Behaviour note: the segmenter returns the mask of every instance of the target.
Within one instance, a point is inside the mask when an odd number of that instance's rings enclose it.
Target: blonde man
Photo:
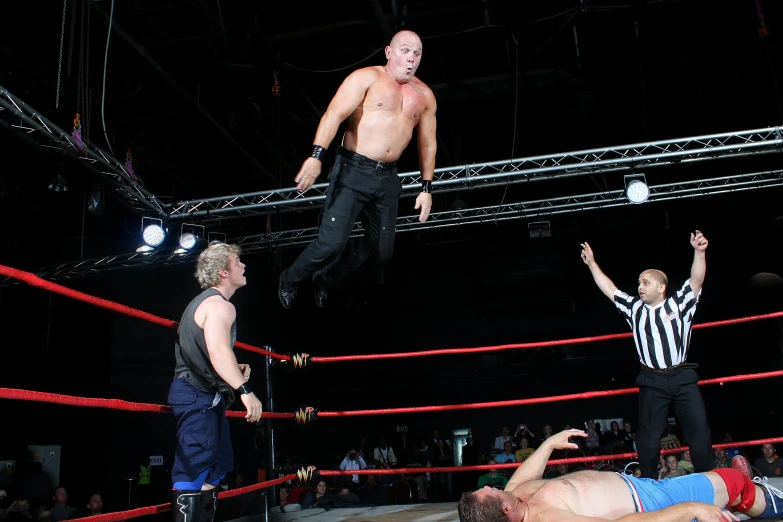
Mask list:
[[[178,441],[172,473],[173,485],[171,499],[174,522],[213,522],[217,503],[217,486],[223,476],[234,468],[229,428],[225,413],[237,394],[247,409],[246,421],[254,423],[262,418],[262,405],[249,386],[250,365],[238,363],[233,351],[236,338],[235,307],[228,301],[238,289],[246,285],[245,268],[239,257],[240,251],[238,246],[215,242],[201,253],[198,259],[195,276],[203,292],[190,302],[182,316],[175,345],[175,376],[169,392],[168,401],[176,418]]]

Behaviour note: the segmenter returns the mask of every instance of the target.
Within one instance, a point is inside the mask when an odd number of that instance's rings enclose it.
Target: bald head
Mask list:
[[[643,272],[640,276],[640,280],[644,276],[645,276],[654,280],[660,284],[666,285],[668,288],[668,278],[665,273],[659,270],[655,269],[648,269]]]
[[[393,48],[400,45],[402,42],[414,44],[412,43],[418,43],[418,47],[421,48],[421,40],[415,32],[407,30],[403,30],[396,33],[392,38],[390,42],[389,46]]]

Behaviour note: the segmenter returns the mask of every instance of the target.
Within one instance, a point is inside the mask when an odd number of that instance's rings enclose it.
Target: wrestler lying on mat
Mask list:
[[[549,438],[516,470],[503,491],[487,487],[464,496],[458,504],[460,520],[464,522],[495,521],[530,522],[584,522],[606,520],[638,521],[642,522],[715,521],[740,520],[729,511],[741,512],[752,518],[765,519],[783,516],[783,493],[759,479],[755,482],[750,479],[750,467],[744,458],[736,457],[732,464],[736,469],[724,468],[713,471],[657,481],[650,479],[638,479],[621,473],[588,471],[578,471],[561,478],[542,480],[542,475],[553,450],[576,449],[577,445],[568,441],[570,437],[587,437],[586,433],[580,430],[567,430]]]

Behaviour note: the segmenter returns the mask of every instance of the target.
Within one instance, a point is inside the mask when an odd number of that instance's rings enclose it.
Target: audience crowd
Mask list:
[[[278,486],[278,498],[272,503],[271,512],[289,512],[315,508],[330,509],[355,506],[457,501],[461,494],[487,486],[503,489],[514,471],[514,467],[500,467],[487,470],[455,473],[432,472],[430,468],[486,464],[490,466],[525,462],[540,444],[557,431],[548,423],[532,430],[529,424],[520,423],[512,430],[507,424],[500,427],[498,436],[483,445],[475,445],[472,435],[460,440],[456,460],[452,440],[442,437],[437,428],[412,447],[395,448],[383,437],[374,445],[362,438],[344,454],[334,456],[332,469],[346,471],[412,469],[416,472],[384,474],[349,473],[340,477],[320,478],[310,483],[290,482]],[[0,522],[59,522],[103,513],[103,498],[98,491],[77,500],[69,499],[67,488],[61,484],[46,494],[41,466],[39,462],[26,477],[25,486],[10,496],[0,489]],[[621,454],[635,452],[636,430],[630,422],[614,420],[599,422],[588,420],[583,424],[588,437],[575,439],[580,449],[553,453],[552,459],[592,456],[602,457],[597,461],[547,466],[543,478],[555,478],[583,469],[619,471],[640,476],[639,465]],[[758,450],[728,446],[714,450],[714,468],[731,467],[731,459],[741,454],[752,461],[755,475],[780,478],[783,465],[773,444],[764,444]],[[658,479],[680,477],[694,472],[689,450],[660,456]],[[249,501],[242,496],[231,498],[232,504],[222,501],[223,520],[247,514]],[[661,435],[661,449],[674,449],[687,445],[676,425],[669,425]],[[301,468],[295,457],[287,459],[278,471],[282,476]],[[243,475],[238,474],[230,479],[231,487],[245,486]],[[149,481],[149,468],[142,465],[137,482]],[[721,442],[730,445],[734,439],[727,432]],[[221,488],[229,489],[229,479]]]

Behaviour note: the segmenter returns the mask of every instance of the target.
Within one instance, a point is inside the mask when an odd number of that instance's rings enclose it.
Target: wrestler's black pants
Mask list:
[[[713,460],[711,446],[711,434],[707,421],[704,403],[697,385],[698,377],[696,371],[690,368],[675,369],[668,373],[655,372],[642,367],[635,384],[640,387],[638,431],[636,437],[636,443],[641,471],[644,478],[657,478],[658,474],[657,466],[659,461],[661,448],[660,443],[663,431],[667,424],[669,406],[673,404],[675,413],[682,427],[683,434],[690,448],[691,458],[695,472],[705,472],[713,469]]]
[[[317,237],[282,274],[283,285],[291,290],[311,276],[327,289],[334,289],[353,271],[370,258],[381,269],[392,256],[399,197],[402,187],[395,166],[373,167],[369,158],[356,154],[354,158],[347,157],[340,148],[335,163],[329,174],[329,185]],[[355,222],[359,218],[364,226],[364,235],[361,247],[350,255],[343,255]]]

